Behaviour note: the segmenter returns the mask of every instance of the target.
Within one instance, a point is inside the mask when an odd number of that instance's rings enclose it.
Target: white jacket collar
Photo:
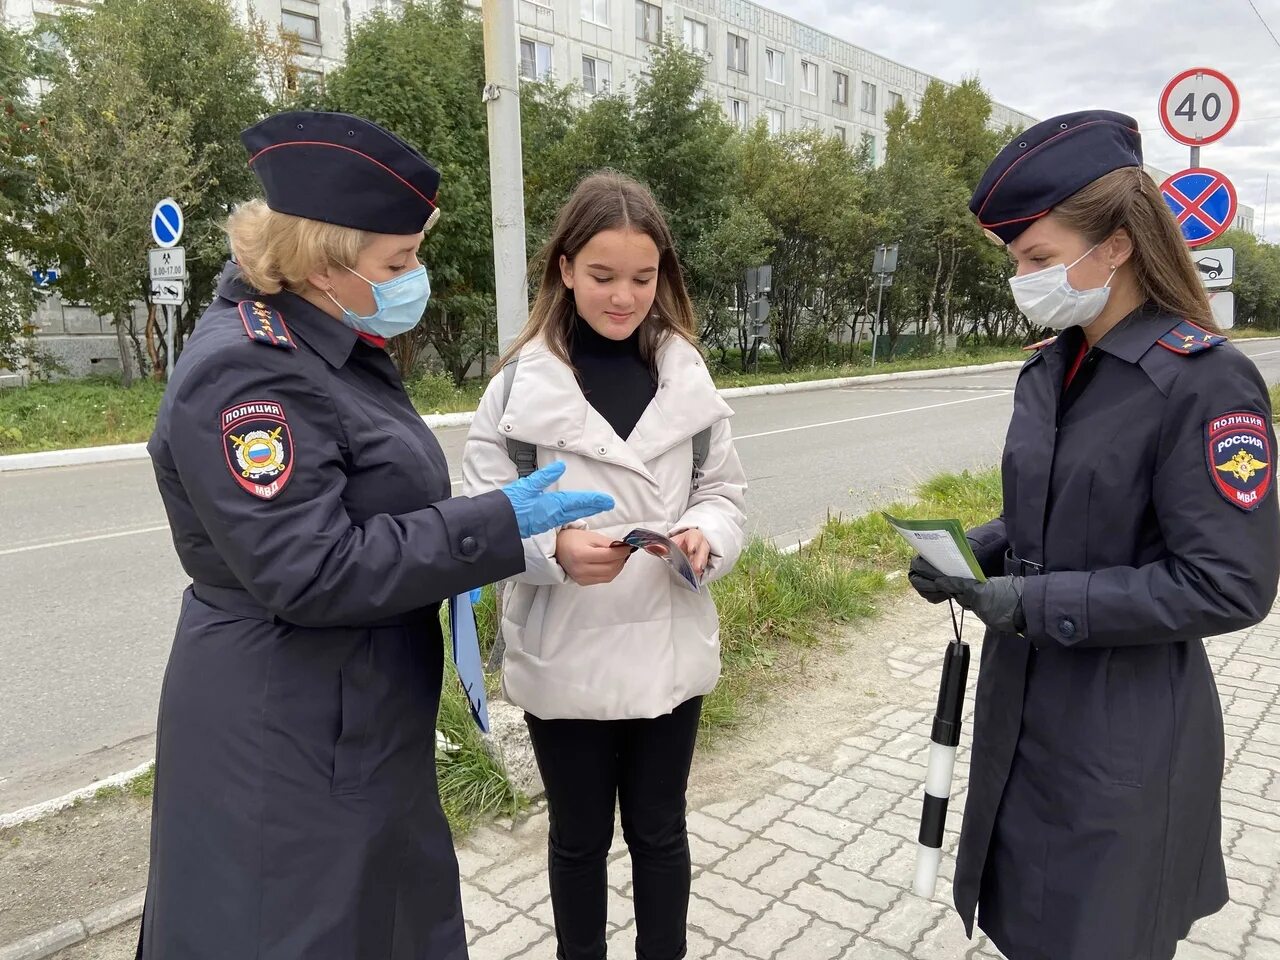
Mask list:
[[[587,401],[571,368],[555,356],[540,339],[523,347],[509,398],[501,422],[505,437],[553,449],[565,449],[583,456],[627,467],[653,480],[644,464],[721,420],[731,417],[733,412],[717,391],[699,350],[683,338],[673,335],[660,347],[657,358],[658,390],[625,442]]]

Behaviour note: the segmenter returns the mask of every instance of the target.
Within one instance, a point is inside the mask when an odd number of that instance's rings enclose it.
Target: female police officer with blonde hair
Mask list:
[[[434,755],[443,648],[438,616],[441,600],[524,570],[523,539],[612,507],[606,495],[544,492],[564,468],[558,464],[483,497],[453,499],[444,453],[411,404],[383,345],[420,322],[429,297],[429,279],[416,253],[437,213],[438,172],[411,147],[371,122],[343,114],[298,112],[269,117],[241,136],[266,197],[238,208],[226,226],[234,256],[174,371],[149,448],[181,563],[194,582],[185,594],[161,697],[149,888],[138,956],[152,960],[339,958],[343,960],[461,960],[467,956],[456,860],[436,789]]]
[[[1280,521],[1273,484],[1275,443],[1267,391],[1255,366],[1215,331],[1207,300],[1175,221],[1142,165],[1138,125],[1122,114],[1094,111],[1056,117],[1028,129],[997,156],[970,201],[979,223],[1008,248],[1017,275],[1010,281],[1016,303],[1034,325],[1063,332],[1028,360],[1018,377],[1003,461],[1004,515],[968,533],[988,581],[948,579],[917,560],[910,579],[927,600],[956,598],[988,624],[979,673],[969,790],[954,880],[955,904],[970,933],[976,905],[979,925],[1010,960],[1168,960],[1195,920],[1218,911],[1229,898],[1221,848],[1220,797],[1224,750],[1221,709],[1202,639],[1255,625],[1271,608],[1280,574]]]

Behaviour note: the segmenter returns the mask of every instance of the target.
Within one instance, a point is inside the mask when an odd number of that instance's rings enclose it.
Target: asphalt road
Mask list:
[[[134,766],[152,756],[156,705],[181,593],[187,583],[174,554],[149,462],[140,461],[0,474],[0,812],[7,812]],[[750,481],[749,504],[752,531],[784,544],[808,538],[830,513],[860,514],[905,493],[934,473],[995,465],[1010,412],[1014,371],[850,387],[845,389],[737,399],[734,429]],[[1243,344],[1270,383],[1280,382],[1280,341]],[[456,473],[466,430],[458,427],[438,433]]]

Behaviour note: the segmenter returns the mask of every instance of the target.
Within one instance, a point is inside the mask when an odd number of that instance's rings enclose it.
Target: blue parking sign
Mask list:
[[[182,211],[178,203],[173,198],[165,198],[155,205],[151,221],[151,230],[155,241],[160,247],[170,248],[176,245],[181,238],[184,224]]]

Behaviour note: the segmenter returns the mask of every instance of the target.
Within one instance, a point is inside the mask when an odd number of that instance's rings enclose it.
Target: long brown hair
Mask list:
[[[558,214],[550,237],[534,261],[533,270],[541,269],[540,285],[530,311],[528,323],[499,360],[498,369],[515,358],[525,345],[540,337],[557,357],[570,366],[568,339],[577,319],[572,292],[563,283],[560,265],[561,256],[571,262],[593,237],[605,230],[630,229],[650,236],[660,253],[656,293],[651,313],[639,326],[641,356],[653,365],[659,347],[672,335],[678,335],[697,345],[697,318],[685,285],[671,231],[652,193],[634,179],[613,171],[600,171],[583,178]]]
[[[1129,233],[1133,244],[1132,262],[1136,281],[1141,294],[1165,312],[1187,319],[1212,332],[1220,332],[1213,318],[1208,298],[1178,224],[1151,177],[1138,166],[1112,171],[1082,189],[1054,208],[1051,216],[1084,235],[1090,243],[1099,243],[1122,227]]]

